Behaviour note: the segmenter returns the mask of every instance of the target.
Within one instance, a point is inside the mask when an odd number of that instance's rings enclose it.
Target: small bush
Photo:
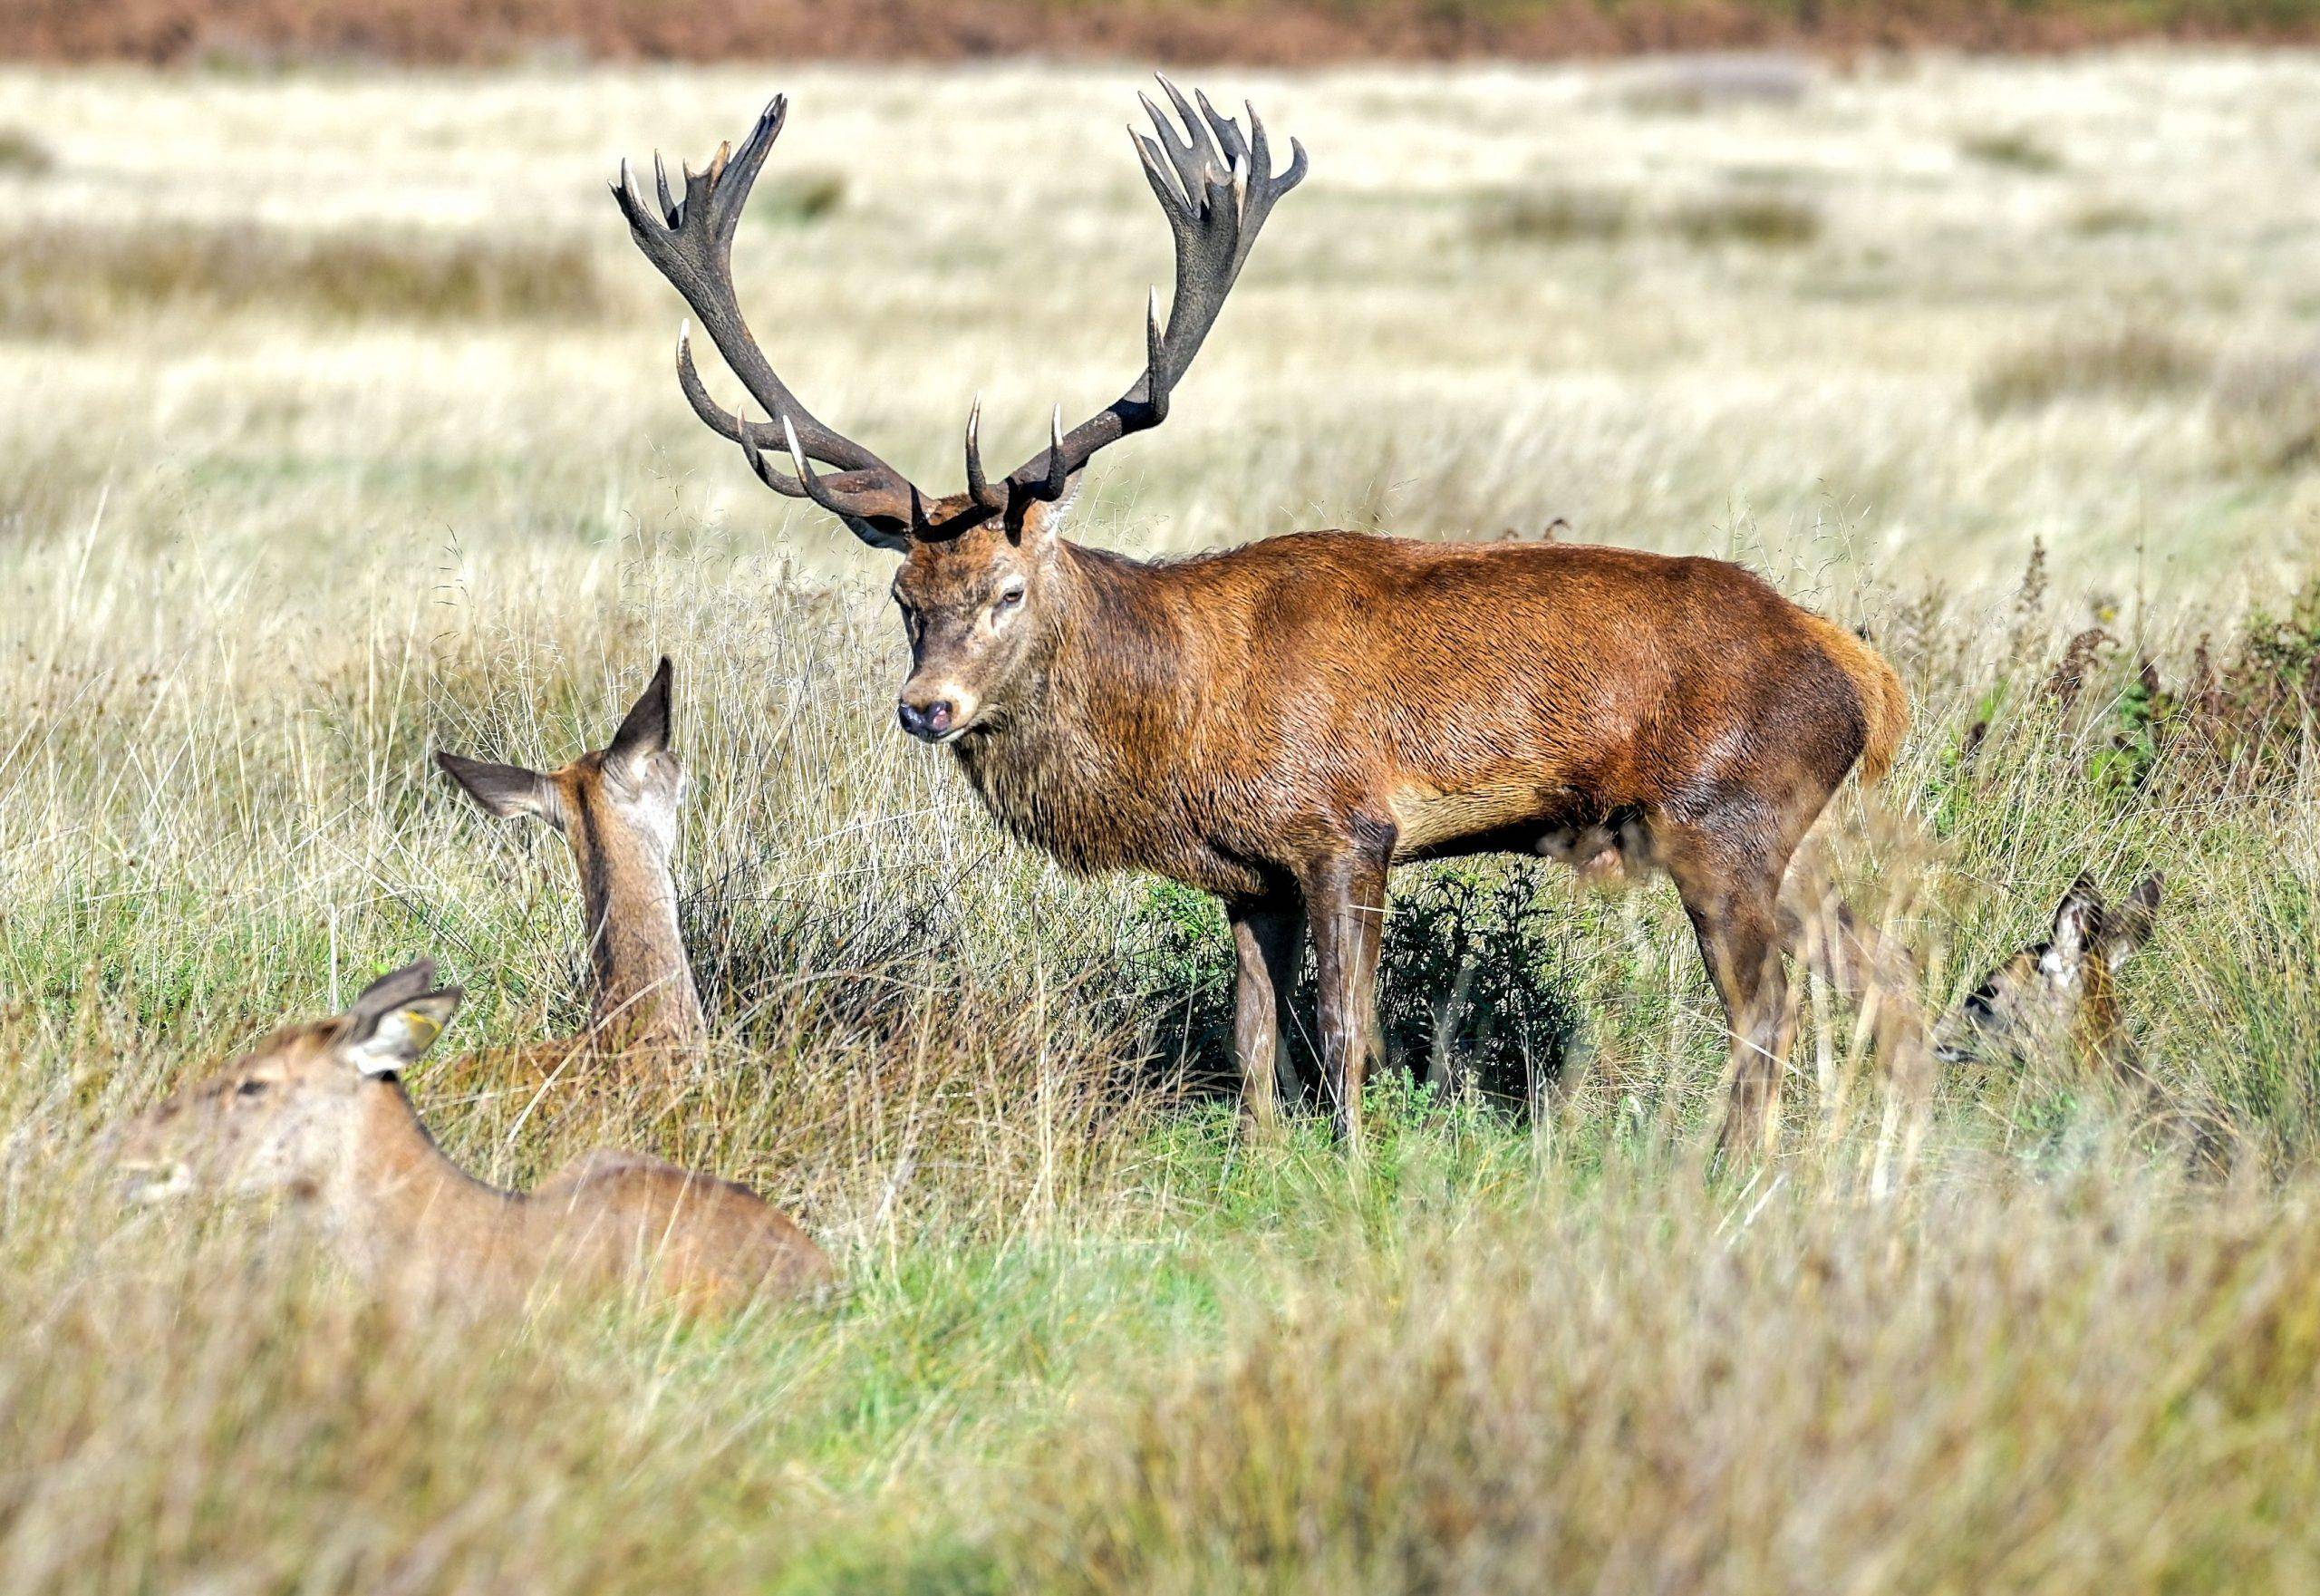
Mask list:
[[[2212,364],[2207,353],[2170,334],[2145,329],[2130,329],[2104,335],[2064,334],[2008,353],[1990,364],[1974,384],[1976,406],[1986,417],[2044,406],[2067,397],[2100,395],[2141,398],[2180,392],[2205,381]]]
[[[834,173],[804,173],[761,186],[753,193],[751,205],[747,214],[760,224],[793,227],[814,223],[835,212],[844,201],[846,185],[844,177]]]
[[[1632,197],[1607,190],[1557,189],[1505,196],[1485,213],[1478,231],[1487,240],[1548,247],[1618,243],[1638,233],[1673,237],[1701,247],[1733,242],[1762,247],[1794,247],[1818,239],[1824,225],[1820,211],[1808,201],[1779,194],[1756,192],[1698,199],[1668,210],[1648,210]]]
[[[2066,223],[2070,232],[2082,238],[2100,238],[2149,233],[2160,229],[2160,218],[2139,207],[2120,201],[2091,204],[2073,213]]]
[[[1556,924],[1546,868],[1465,865],[1397,875],[1380,952],[1379,1016],[1387,1065],[1445,1084],[1470,1080],[1483,1094],[1512,1104],[1530,1104],[1559,1075],[1580,1030],[1580,1018],[1561,972],[1568,929]],[[1127,988],[1146,1016],[1141,1029],[1166,1061],[1199,1088],[1231,1092],[1240,1086],[1232,1051],[1236,958],[1214,900],[1185,887],[1157,882],[1148,889],[1130,942]],[[1305,1079],[1319,1079],[1309,1021],[1300,1021],[1284,1037],[1290,1058]],[[1290,1002],[1293,1014],[1310,1015],[1310,959]]]
[[[1669,220],[1669,230],[1698,247],[1735,242],[1761,247],[1793,247],[1811,244],[1820,237],[1824,224],[1818,209],[1804,200],[1774,194],[1752,194],[1694,201],[1675,212]]]
[[[1971,135],[1961,138],[1957,145],[1963,157],[1984,165],[2042,175],[2061,171],[2064,164],[2059,154],[2027,132],[2016,131]]]
[[[55,164],[53,156],[45,145],[30,134],[19,129],[0,127],[0,173],[22,176],[41,176],[52,170]]]
[[[117,319],[159,311],[285,312],[330,319],[400,317],[421,320],[576,319],[603,314],[610,296],[594,249],[580,240],[375,237],[343,235],[301,236],[278,229],[178,226],[130,228],[50,226],[21,235],[0,262],[0,334],[93,336]]]
[[[1626,196],[1602,190],[1553,189],[1530,194],[1507,196],[1486,217],[1484,232],[1502,240],[1552,246],[1616,242],[1629,234],[1637,220],[1632,201]]]

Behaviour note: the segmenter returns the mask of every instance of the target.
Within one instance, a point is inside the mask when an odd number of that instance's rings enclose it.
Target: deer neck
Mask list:
[[[1014,835],[1052,854],[1068,867],[1086,871],[1136,866],[1166,867],[1151,855],[1188,792],[1181,759],[1198,711],[1195,641],[1169,596],[1168,569],[1068,544],[1051,634],[1025,669],[1029,681],[991,726],[952,745],[962,767],[995,817]]]
[[[705,1022],[678,924],[675,884],[667,856],[657,839],[585,807],[572,840],[584,900],[584,924],[594,980],[591,1030],[598,1043],[621,1050],[652,1049],[698,1051],[705,1039]]]
[[[431,1266],[461,1262],[494,1249],[519,1206],[517,1199],[463,1172],[435,1143],[398,1081],[376,1080],[362,1084],[352,1146],[322,1195],[335,1230],[362,1253],[382,1267]]]

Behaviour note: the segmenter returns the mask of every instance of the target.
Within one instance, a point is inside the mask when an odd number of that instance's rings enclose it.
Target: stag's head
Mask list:
[[[731,279],[730,249],[746,198],[784,123],[787,102],[777,96],[739,148],[722,148],[701,174],[686,170],[681,199],[656,157],[654,196],[645,196],[624,164],[614,191],[641,249],[685,299],[768,421],[727,411],[708,393],[685,334],[678,342],[679,383],[702,421],[739,445],[754,474],[776,493],[817,503],[869,544],[906,556],[894,588],[913,650],[913,669],[897,704],[902,727],[927,741],[951,742],[992,722],[1037,675],[1034,666],[1060,614],[1058,526],[1083,470],[1098,450],[1165,420],[1174,391],[1210,332],[1273,204],[1304,178],[1307,158],[1293,139],[1288,167],[1275,174],[1266,131],[1252,108],[1245,129],[1199,95],[1189,98],[1162,78],[1174,116],[1145,99],[1155,133],[1131,135],[1174,238],[1175,282],[1165,324],[1156,287],[1147,300],[1146,368],[1118,400],[1068,431],[1057,409],[1046,447],[1005,477],[988,476],[979,450],[980,401],[971,408],[964,434],[964,490],[930,496],[865,447],[821,423],[781,382],[741,316]]]
[[[438,988],[431,962],[421,961],[374,982],[344,1012],[330,1020],[285,1027],[206,1079],[184,1088],[118,1131],[110,1154],[135,1199],[150,1201],[198,1193],[220,1195],[314,1195],[351,1157],[372,1097],[423,1055],[457,1011],[462,994],[457,987]]]
[[[503,817],[528,817],[545,822],[565,836],[585,875],[596,867],[603,849],[641,842],[655,850],[663,863],[673,851],[686,779],[682,762],[671,746],[672,665],[664,656],[644,692],[630,709],[610,743],[548,773],[438,751],[437,763],[480,808]]]
[[[2027,1057],[2069,1046],[2098,1062],[2119,1062],[2124,1038],[2116,982],[2121,968],[2152,934],[2163,879],[2155,874],[2139,884],[2122,903],[2110,906],[2090,877],[2079,876],[2057,905],[2049,935],[2017,951],[1994,969],[1940,1028],[1937,1042],[1939,1056],[1951,1062],[2000,1056]]]

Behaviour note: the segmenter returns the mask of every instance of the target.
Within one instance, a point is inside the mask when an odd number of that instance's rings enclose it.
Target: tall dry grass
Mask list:
[[[1076,883],[999,839],[942,762],[890,728],[899,643],[875,566],[762,497],[686,415],[666,375],[668,306],[590,189],[618,151],[712,146],[759,73],[242,81],[15,76],[51,169],[2,174],[16,240],[85,225],[117,242],[256,216],[259,239],[365,236],[420,253],[585,237],[600,307],[544,321],[492,300],[427,318],[194,295],[70,333],[0,321],[0,1591],[830,1589],[2242,1589],[2308,1581],[2320,1111],[2320,775],[2305,465],[2244,430],[2294,426],[2299,389],[2250,376],[2266,338],[2296,347],[2296,162],[2238,128],[2309,118],[2307,63],[2140,56],[2082,63],[1930,63],[1669,109],[1625,72],[1283,80],[1258,99],[1317,156],[1168,425],[1098,483],[1088,537],[1164,550],[1328,520],[1436,535],[1573,518],[1580,536],[1737,554],[1876,640],[1909,681],[1919,725],[1887,788],[1832,817],[1824,863],[1865,916],[1919,955],[1921,1001],[1940,1010],[2044,927],[2070,879],[2169,875],[2157,939],[2122,974],[2141,1077],[2093,1079],[2066,1056],[1945,1067],[1925,1104],[1895,1090],[1835,994],[1807,992],[1780,1158],[1745,1172],[1702,1166],[1724,1053],[1716,1008],[1671,894],[1580,896],[1539,865],[1460,867],[1402,884],[1385,995],[1398,1052],[1358,1166],[1310,1122],[1252,1145],[1213,1095],[1226,945],[1213,907],[1136,880]],[[95,1132],[246,1040],[423,951],[472,994],[411,1092],[453,1156],[509,1184],[610,1141],[751,1182],[826,1240],[847,1282],[836,1301],[700,1326],[632,1303],[544,1300],[500,1320],[429,1321],[367,1299],[281,1215],[121,1211]],[[1018,70],[964,77],[801,76],[785,174],[845,174],[841,203],[752,223],[743,258],[762,331],[816,404],[933,478],[980,382],[992,420],[1108,396],[1135,358],[1136,297],[1163,246],[1126,159],[1092,136],[1126,96],[1111,74]],[[576,898],[555,838],[483,824],[427,768],[433,746],[551,764],[602,730],[663,651],[678,659],[678,743],[693,774],[677,875],[715,1034],[713,1066],[662,1090],[533,1095],[461,1055],[568,1028],[582,1010]],[[2160,325],[2218,363],[2179,384],[2080,380],[1986,413],[1974,386],[2006,353],[2059,349],[2090,298],[2109,327]],[[1509,198],[1594,185],[1653,218],[1767,189],[1801,196],[1822,227],[1781,247],[1658,227],[1493,237]],[[2132,189],[2167,243],[2074,223],[2128,175],[2082,153],[2158,117]],[[1962,129],[2025,126],[2026,96],[2058,171],[1959,158]]]

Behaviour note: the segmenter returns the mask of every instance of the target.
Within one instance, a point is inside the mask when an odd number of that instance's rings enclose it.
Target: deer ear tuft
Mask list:
[[[438,767],[486,811],[500,817],[531,817],[561,829],[564,822],[553,787],[543,775],[524,768],[467,758],[439,750],[435,757]]]
[[[366,1076],[383,1078],[399,1075],[429,1049],[454,1015],[464,995],[459,988],[450,987],[411,997],[373,1015],[358,1011],[349,1015],[349,1028],[339,1046],[343,1056]]]

